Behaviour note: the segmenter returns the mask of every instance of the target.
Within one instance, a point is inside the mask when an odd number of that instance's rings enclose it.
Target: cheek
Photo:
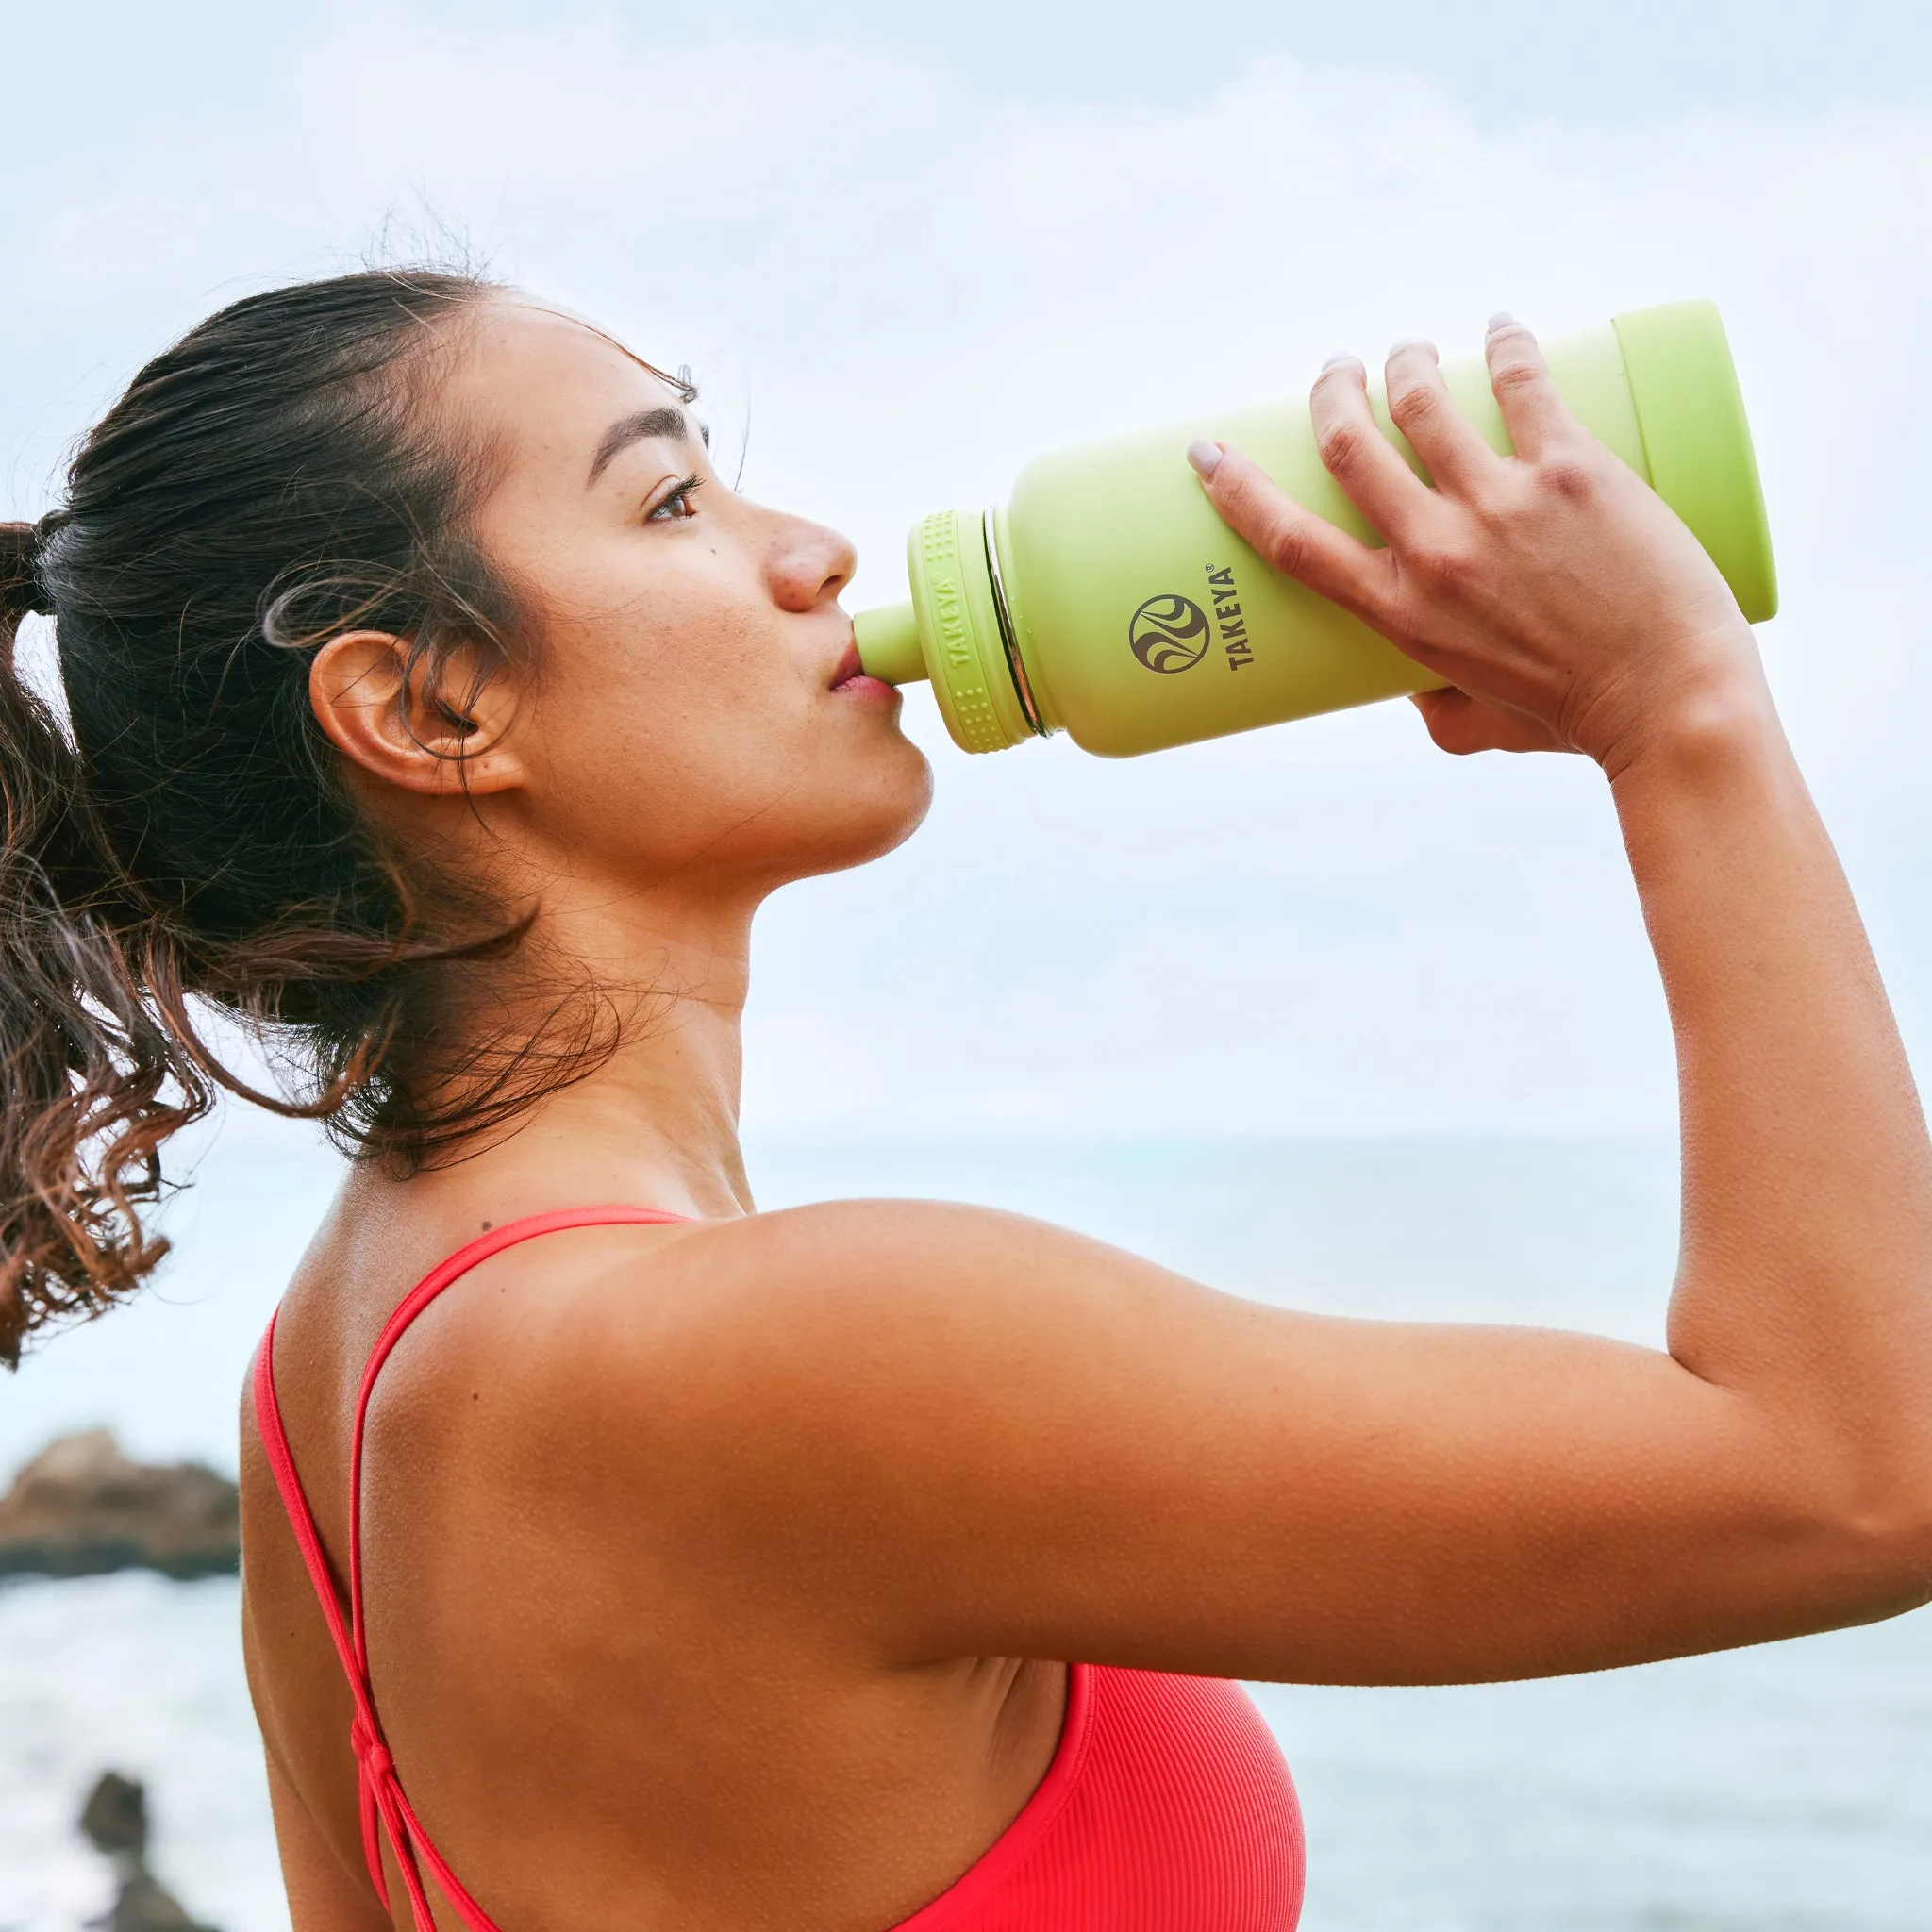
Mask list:
[[[774,804],[799,789],[819,760],[824,722],[799,669],[775,644],[771,625],[750,621],[746,612],[712,610],[709,621],[671,629],[630,622],[580,627],[553,639],[539,693],[544,781],[540,809],[556,833],[580,849],[616,849],[673,866],[770,813]]]

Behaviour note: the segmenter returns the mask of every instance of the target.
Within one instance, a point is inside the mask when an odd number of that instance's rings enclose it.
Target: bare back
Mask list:
[[[996,1839],[1041,1780],[1058,1737],[1065,1668],[983,1657],[890,1666],[802,1617],[786,1591],[748,1590],[740,1564],[712,1558],[733,1531],[681,1506],[679,1431],[653,1427],[649,1375],[636,1391],[649,1457],[611,1457],[570,1411],[571,1303],[579,1295],[674,1296],[700,1291],[691,1265],[708,1237],[701,1227],[568,1230],[487,1261],[422,1318],[398,1347],[369,1414],[361,1534],[372,1674],[390,1746],[444,1854],[504,1923],[850,1926],[881,1932],[939,1894]],[[349,1732],[351,1703],[250,1417],[244,1418],[245,1632],[250,1671],[280,1802],[307,1813],[317,1852],[368,1905]],[[337,1577],[347,1574],[350,1419],[364,1361],[387,1315],[440,1254],[438,1234],[349,1225],[339,1214],[305,1260],[277,1324],[276,1378],[291,1444]]]

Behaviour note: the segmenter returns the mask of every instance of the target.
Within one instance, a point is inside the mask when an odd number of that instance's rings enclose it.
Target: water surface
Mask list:
[[[1932,1617],[1701,1659],[1548,1683],[1415,1691],[1262,1686],[1256,1690],[1295,1769],[1309,1824],[1309,1932],[1921,1932],[1932,1920]],[[1504,1320],[1585,1327],[1657,1342],[1674,1251],[1674,1166],[1669,1147],[1639,1142],[1417,1141],[1056,1143],[826,1141],[754,1145],[753,1173],[765,1207],[835,1195],[917,1194],[979,1201],[1053,1218],[1257,1298],[1368,1315]],[[108,1763],[151,1780],[158,1869],[194,1911],[232,1932],[277,1932],[286,1925],[236,1640],[237,1586],[131,1575],[0,1591],[0,1932],[68,1932],[107,1902],[105,1873],[70,1828],[87,1785]],[[55,1344],[0,1390],[0,1474],[58,1428],[106,1420],[144,1455],[201,1454],[232,1468],[235,1408],[249,1348],[333,1180],[327,1158],[301,1137],[257,1131],[225,1137],[174,1215],[179,1253],[149,1301]]]

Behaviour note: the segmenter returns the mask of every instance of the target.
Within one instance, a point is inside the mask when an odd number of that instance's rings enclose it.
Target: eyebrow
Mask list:
[[[591,487],[615,457],[635,442],[655,438],[670,438],[690,442],[691,426],[683,411],[675,407],[662,406],[621,419],[607,431],[596,453],[585,487]]]

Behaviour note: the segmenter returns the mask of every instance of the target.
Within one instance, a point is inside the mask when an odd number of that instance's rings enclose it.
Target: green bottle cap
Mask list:
[[[1000,750],[1021,742],[1032,733],[1019,697],[1001,632],[996,592],[986,549],[985,519],[977,514],[943,510],[925,517],[910,533],[908,548],[915,628],[924,645],[922,656],[950,734],[962,748],[975,753]],[[901,662],[905,650],[891,651],[891,624],[878,623],[873,634]],[[861,661],[867,646],[860,639]]]
[[[1776,575],[1757,466],[1733,360],[1718,311],[1710,302],[1695,301],[1649,308],[1614,318],[1653,487],[1695,535],[1728,582],[1748,622],[1760,623],[1775,615],[1778,603]]]

